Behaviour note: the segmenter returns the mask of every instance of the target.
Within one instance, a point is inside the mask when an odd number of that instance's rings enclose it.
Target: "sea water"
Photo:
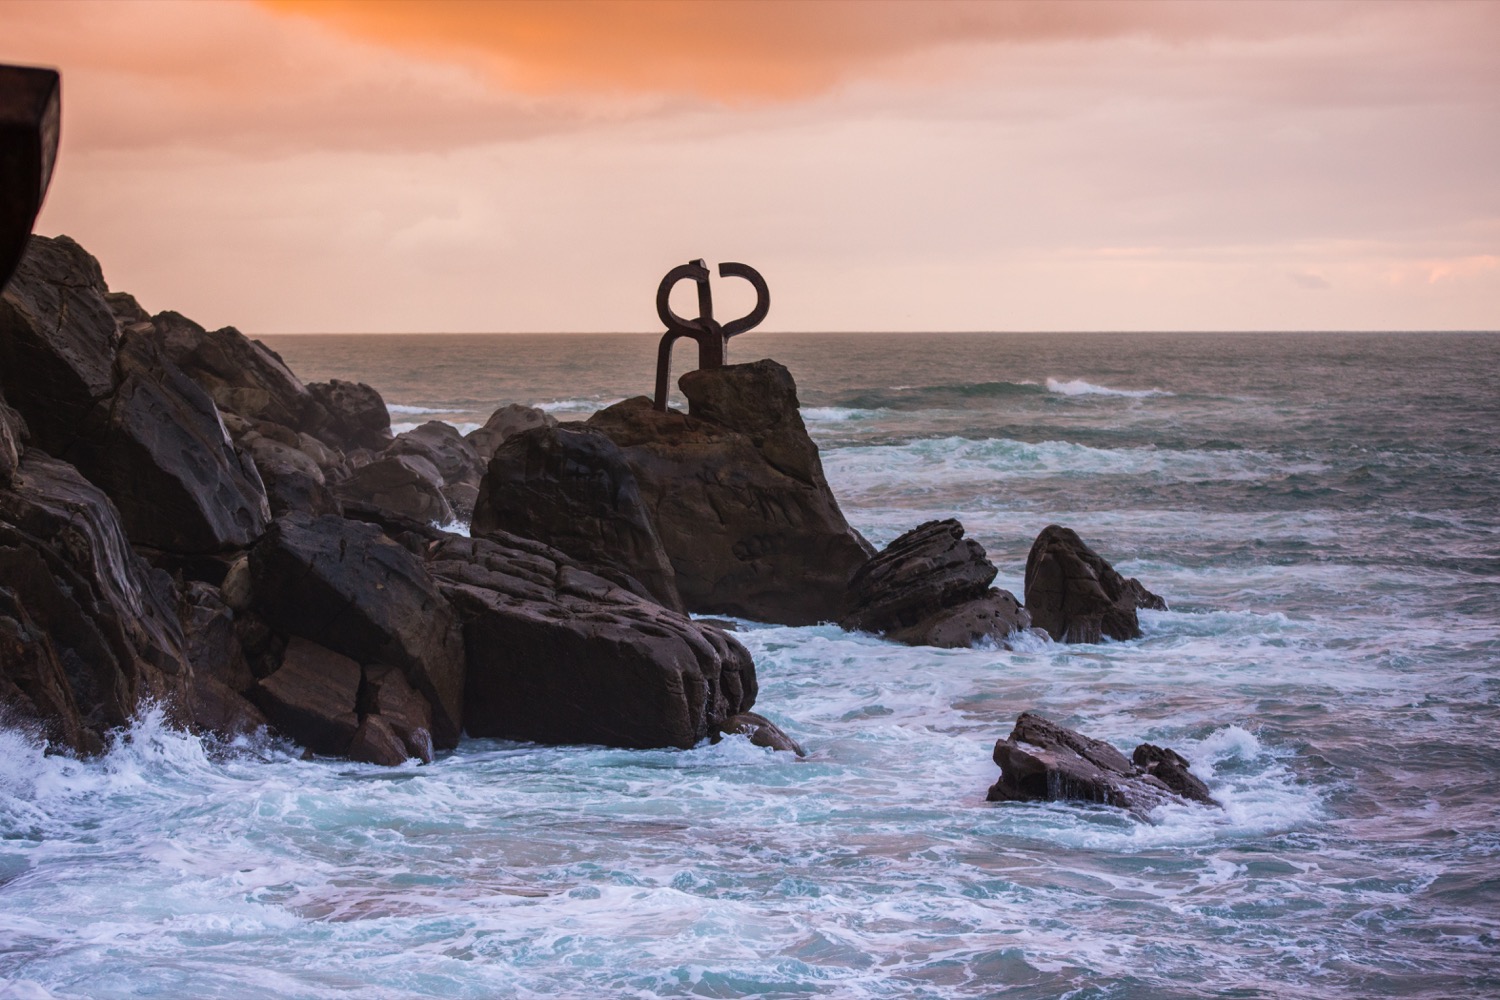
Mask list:
[[[741,626],[762,683],[758,706],[812,751],[805,761],[733,739],[687,751],[634,751],[467,740],[431,765],[381,768],[318,758],[269,737],[222,745],[172,731],[150,710],[98,760],[49,756],[21,731],[0,734],[0,997],[809,997],[1474,997],[1500,994],[1500,335],[781,335],[758,332],[732,342],[733,361],[772,356],[791,368],[830,482],[851,522],[878,546],[928,518],[958,516],[1000,569],[997,583],[1019,594],[1029,542],[1049,523],[1063,523],[1172,604],[1142,615],[1142,639],[1090,647],[1031,642],[1017,650],[908,648],[826,627]],[[398,430],[438,418],[468,431],[504,402],[535,403],[568,420],[652,386],[653,336],[268,337],[303,379],[356,378],[382,391]],[[1146,739],[1184,752],[1224,807],[1165,806],[1145,824],[1102,806],[985,803],[993,744],[1028,709],[1128,750]]]

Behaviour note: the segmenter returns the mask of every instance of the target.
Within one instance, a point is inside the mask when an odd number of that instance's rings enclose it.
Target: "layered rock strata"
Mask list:
[[[911,645],[964,647],[987,641],[999,644],[1030,626],[1030,618],[1009,592],[989,586],[998,572],[977,541],[966,537],[959,521],[948,519],[923,523],[894,540],[856,572],[849,585],[852,608],[840,623],[845,629],[883,633],[887,638]]]
[[[1029,712],[1020,715],[1009,737],[996,742],[992,757],[1003,773],[986,795],[989,801],[1075,801],[1104,804],[1122,808],[1141,818],[1165,803],[1186,800],[1217,806],[1205,785],[1188,771],[1188,762],[1175,752],[1144,743],[1136,749],[1134,762],[1108,743],[1089,738]]]

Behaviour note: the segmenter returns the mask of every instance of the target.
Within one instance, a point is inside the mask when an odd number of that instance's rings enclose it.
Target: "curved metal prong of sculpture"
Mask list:
[[[669,383],[671,354],[676,341],[685,337],[695,340],[699,347],[699,369],[719,367],[726,363],[728,338],[749,331],[763,321],[769,311],[769,292],[763,277],[751,266],[734,262],[720,263],[719,270],[720,277],[739,277],[750,281],[757,294],[756,306],[745,316],[722,325],[714,319],[708,268],[702,259],[674,267],[663,279],[658,288],[656,304],[659,317],[667,329],[659,343],[656,375],[654,409],[665,413],[670,387]],[[682,280],[694,280],[697,284],[699,316],[691,320],[675,315],[669,301],[672,289]]]
[[[60,114],[60,78],[55,70],[0,65],[0,289],[4,285],[22,257],[51,178],[58,146]]]

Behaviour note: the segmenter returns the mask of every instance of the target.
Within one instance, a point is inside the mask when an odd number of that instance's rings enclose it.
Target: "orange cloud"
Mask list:
[[[877,3],[860,0],[512,0],[490,3],[471,0],[258,0],[269,9],[308,18],[361,40],[441,59],[478,59],[512,89],[532,93],[580,91],[679,93],[730,103],[803,97],[902,57],[949,45],[1097,38],[1135,33],[1175,39],[1229,31],[1234,34],[1293,33],[1306,23],[1305,12],[1278,10],[1274,18],[1232,6],[1163,2],[998,3],[987,0],[887,0]]]

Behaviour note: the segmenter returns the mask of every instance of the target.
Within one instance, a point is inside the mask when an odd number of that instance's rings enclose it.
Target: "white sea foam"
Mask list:
[[[455,411],[448,408],[434,408],[402,404],[387,404],[387,409],[391,414],[410,415],[426,415],[450,413]]]
[[[533,404],[536,408],[550,413],[563,412],[571,413],[580,412],[592,413],[605,405],[600,399],[561,399]]]
[[[800,412],[804,419],[809,422],[832,423],[867,420],[878,418],[887,411],[880,410],[829,406],[827,407],[802,407]]]
[[[1162,396],[1172,396],[1176,394],[1161,389],[1133,390],[1119,389],[1098,385],[1081,379],[1065,380],[1049,377],[1045,383],[1047,390],[1053,393],[1070,396],[1093,395],[1133,398],[1146,398]]]

